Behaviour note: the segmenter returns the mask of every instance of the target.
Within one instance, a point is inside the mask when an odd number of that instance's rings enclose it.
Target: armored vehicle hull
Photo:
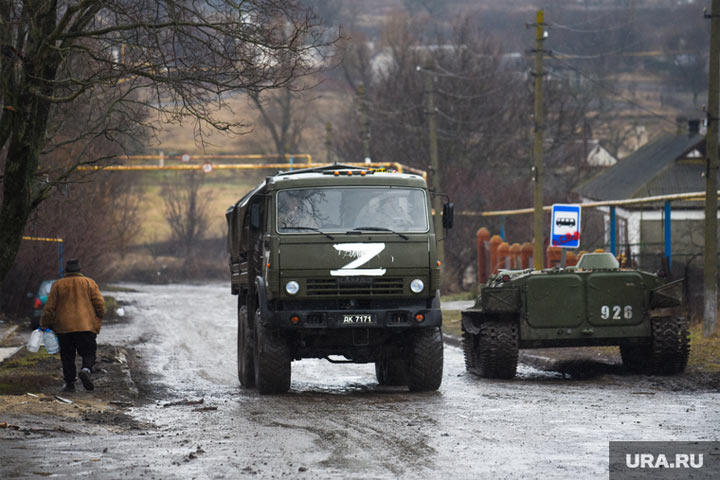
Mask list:
[[[531,348],[611,345],[620,347],[623,363],[631,371],[664,374],[678,373],[684,371],[689,354],[688,326],[679,309],[682,303],[682,281],[666,284],[656,275],[636,270],[619,269],[614,258],[608,254],[586,254],[576,268],[537,271],[503,272],[492,277],[484,287],[473,308],[464,311],[462,317],[463,342],[467,369],[481,376],[493,378],[513,378],[516,372],[519,349]]]

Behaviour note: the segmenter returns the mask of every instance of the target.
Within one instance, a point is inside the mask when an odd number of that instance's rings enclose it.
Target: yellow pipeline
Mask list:
[[[83,166],[77,168],[81,171],[179,171],[202,170],[204,164],[184,164],[182,165],[170,165],[166,166],[154,165],[121,165],[99,166]],[[297,168],[303,164],[278,163],[262,164],[211,164],[212,170],[249,170],[276,169]],[[376,162],[371,164],[361,163],[349,163],[344,165],[369,168],[376,167],[394,168],[401,173],[405,171],[420,175],[427,180],[427,173],[423,170],[407,166],[397,162]],[[143,156],[143,158],[152,159],[161,158],[158,156]],[[311,165],[316,166],[329,165],[329,164],[316,163]],[[208,156],[208,158],[219,158],[215,156]],[[193,158],[201,158],[197,156]]]
[[[35,237],[24,236],[23,235],[22,240],[39,241],[49,242],[62,243],[63,239],[59,238],[55,238]]]
[[[663,195],[621,200],[591,202],[578,204],[583,208],[587,208],[609,206],[620,206],[640,204],[669,201],[703,201],[705,197],[705,192],[691,192],[691,193]],[[533,213],[534,208],[527,208],[523,209],[479,212],[477,211],[464,211],[456,212],[456,215],[471,216],[481,216],[485,217],[494,216],[501,216],[525,214]],[[543,211],[552,211],[552,206],[544,206]],[[718,194],[720,197],[720,190]]]

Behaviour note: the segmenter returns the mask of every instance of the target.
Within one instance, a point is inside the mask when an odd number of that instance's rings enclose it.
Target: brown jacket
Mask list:
[[[45,327],[50,326],[58,334],[89,331],[98,334],[100,330],[102,318],[105,313],[105,303],[98,286],[93,280],[78,273],[71,273],[54,282],[52,286],[40,320],[40,326]]]

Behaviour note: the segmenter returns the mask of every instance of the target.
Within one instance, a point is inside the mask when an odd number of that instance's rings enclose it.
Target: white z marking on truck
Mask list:
[[[385,274],[386,269],[382,268],[376,269],[362,269],[356,268],[365,264],[385,249],[385,243],[345,243],[332,245],[342,257],[352,257],[356,259],[337,270],[330,270],[331,276],[380,276]]]

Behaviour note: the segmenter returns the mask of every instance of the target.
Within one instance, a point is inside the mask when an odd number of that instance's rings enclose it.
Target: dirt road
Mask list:
[[[103,426],[67,433],[0,433],[0,478],[32,478],[49,474],[70,478],[325,478],[334,479],[447,478],[460,479],[499,478],[607,478],[608,440],[717,440],[720,436],[719,392],[686,388],[665,379],[609,373],[581,381],[521,365],[519,377],[512,381],[481,380],[465,373],[461,350],[446,345],[444,381],[439,392],[413,395],[401,388],[376,386],[373,365],[335,365],[317,359],[294,362],[291,393],[267,397],[238,387],[235,359],[235,300],[226,284],[203,286],[130,286],[142,293],[117,293],[132,321],[103,329],[100,341],[133,348],[147,373],[137,379],[141,390],[151,394],[146,405],[124,410],[134,421],[131,426]],[[196,401],[178,405],[167,405],[185,399]]]

